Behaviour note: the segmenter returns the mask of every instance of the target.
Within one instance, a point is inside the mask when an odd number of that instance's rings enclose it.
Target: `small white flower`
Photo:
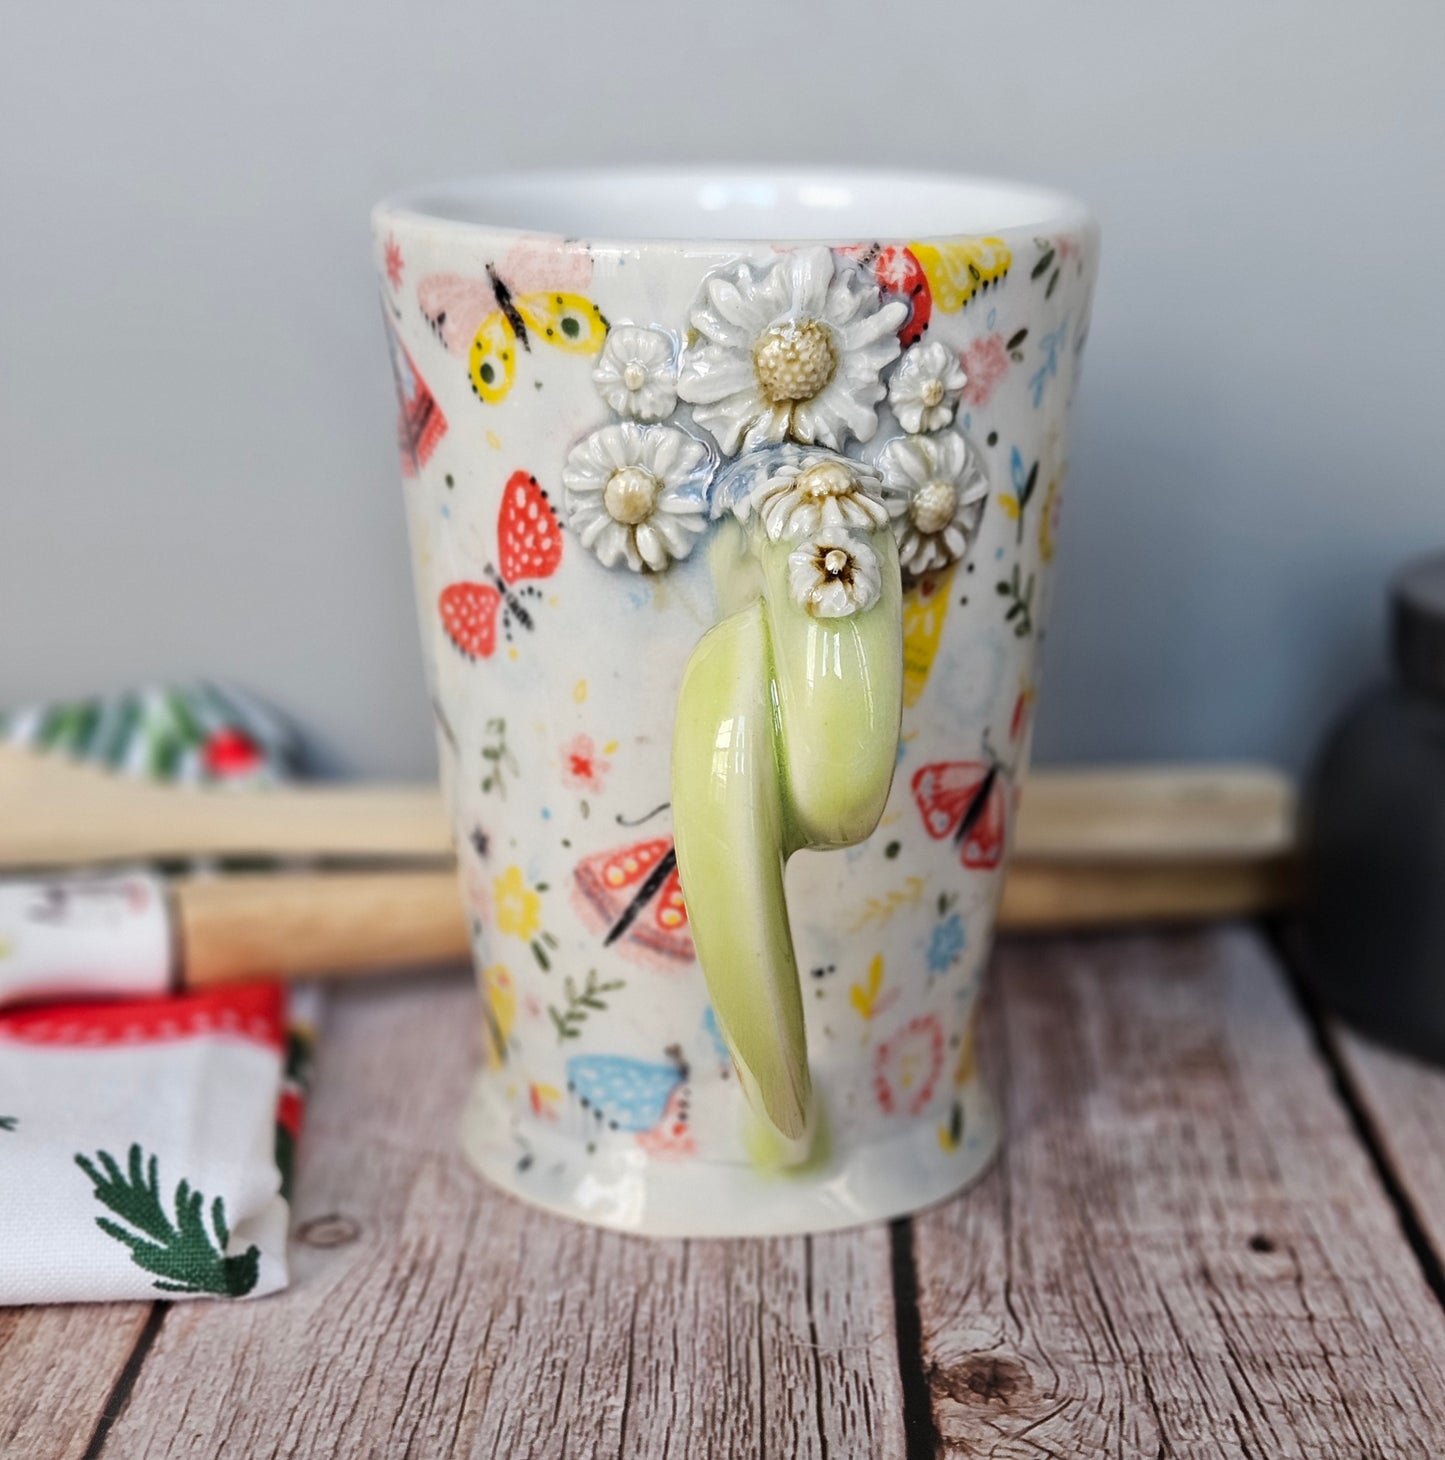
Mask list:
[[[583,440],[570,452],[562,473],[567,519],[581,542],[608,568],[623,563],[634,572],[665,570],[672,561],[687,557],[707,523],[706,474],[700,471],[708,454],[705,447],[688,433],[666,425],[642,425],[630,421],[602,427]]]
[[[959,396],[967,383],[967,376],[958,357],[938,340],[917,343],[903,355],[889,385],[888,394],[890,404],[900,424],[909,434],[943,429],[952,422]]]
[[[896,300],[884,303],[878,290],[826,247],[800,248],[769,263],[743,262],[708,278],[689,316],[698,339],[685,350],[677,388],[680,397],[694,406],[694,420],[714,435],[726,454],[790,439],[840,449],[850,436],[866,442],[877,429],[876,405],[886,392],[879,375],[900,353],[896,333],[907,314],[907,304]]]
[[[884,480],[884,497],[894,525],[902,570],[916,576],[964,558],[975,536],[987,501],[988,485],[976,453],[961,433],[949,431],[932,436],[913,435],[889,441],[878,457]]]
[[[875,471],[863,463],[828,452],[797,453],[782,462],[739,503],[737,513],[744,520],[755,509],[770,540],[795,539],[817,532],[821,528],[855,528],[867,531],[886,525],[890,516],[881,499],[882,485]]]
[[[795,602],[812,616],[826,618],[846,617],[872,606],[881,595],[881,571],[877,556],[867,543],[844,530],[824,530],[802,543],[789,554],[788,563],[790,589]]]
[[[636,325],[620,324],[610,329],[592,376],[599,393],[608,406],[619,414],[650,422],[659,421],[671,413],[676,404],[676,368],[672,339],[660,330]]]

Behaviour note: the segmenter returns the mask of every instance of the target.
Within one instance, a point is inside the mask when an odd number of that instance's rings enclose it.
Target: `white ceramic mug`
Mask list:
[[[474,918],[486,1057],[464,1124],[466,1150],[486,1177],[522,1198],[588,1221],[651,1234],[761,1234],[819,1230],[903,1214],[958,1190],[987,1164],[998,1135],[973,1059],[973,1017],[1024,767],[1064,473],[1066,421],[1089,316],[1098,234],[1079,204],[1035,188],[926,175],[631,172],[510,177],[414,192],[377,207],[373,234],[400,401],[401,450],[425,652],[465,890]]]

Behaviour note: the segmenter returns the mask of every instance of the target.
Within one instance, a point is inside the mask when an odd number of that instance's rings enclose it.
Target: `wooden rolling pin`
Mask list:
[[[469,928],[454,870],[417,869],[367,872],[273,873],[180,878],[170,882],[155,913],[160,920],[148,940],[146,977],[195,988],[261,976],[350,978],[414,965],[465,962],[470,952]],[[1254,860],[1115,867],[1021,863],[1009,870],[998,921],[1003,932],[1047,931],[1263,914],[1286,908],[1294,897],[1294,868],[1287,857]],[[129,900],[137,883],[157,890],[157,879],[131,874],[105,880],[78,876],[32,884],[35,901],[51,910],[108,896]],[[76,950],[61,938],[51,959],[30,970],[30,988],[11,989],[11,997],[66,994]],[[6,988],[0,984],[0,1006],[6,1002]]]
[[[254,977],[353,976],[418,964],[463,962],[468,956],[468,928],[454,871],[417,871],[188,877],[168,882],[151,873],[73,874],[0,883],[0,943],[9,955],[0,960],[0,1004],[93,997],[98,993],[153,993],[180,986],[196,988]]]
[[[414,865],[368,870],[291,871],[174,880],[168,892],[182,982],[195,987],[254,975],[349,976],[411,964],[464,961],[469,941],[446,824],[435,792],[400,788],[289,788],[252,792],[186,789],[116,777],[75,763],[0,747],[0,868],[217,855],[306,856],[359,862],[412,859]],[[1291,906],[1297,890],[1292,787],[1280,774],[1256,766],[1038,771],[1026,786],[998,923],[1004,931],[1038,931],[1258,915]]]
[[[463,962],[470,956],[469,929],[455,870],[406,870],[402,871],[250,874],[176,879],[170,887],[181,983],[191,988],[261,975],[287,977],[352,977],[406,966]]]
[[[249,789],[198,787],[122,776],[66,757],[0,745],[0,869],[76,866],[115,862],[184,860],[196,857],[297,857],[364,860],[452,857],[451,834],[434,787],[315,785]]]
[[[178,880],[171,890],[185,985],[198,987],[261,974],[291,977],[350,977],[411,964],[462,962],[470,956],[470,933],[454,871],[412,870],[366,873],[262,874]],[[1001,932],[1038,932],[1195,921],[1276,913],[1294,904],[1297,872],[1291,858],[1277,857],[1245,861],[1184,862],[1154,866],[1113,867],[1018,863],[1008,872],[998,918]]]
[[[417,869],[412,872],[264,873],[243,876],[183,877],[168,888],[169,934],[162,925],[147,942],[151,952],[146,967],[129,969],[149,989],[161,980],[175,987],[204,988],[242,978],[354,978],[428,964],[464,964],[470,956],[469,928],[454,873]],[[1033,933],[1137,923],[1170,923],[1280,911],[1293,897],[1292,869],[1284,860],[1250,867],[1229,863],[1107,870],[1016,866],[1008,875],[998,922],[1002,931]],[[10,997],[83,997],[87,988],[66,984],[73,972],[63,946],[49,968],[32,969],[31,988],[9,988]],[[132,876],[102,881],[77,877],[69,883],[36,883],[37,894],[55,906],[65,897],[94,899],[96,885],[113,889],[138,880]],[[7,987],[0,983],[0,1007],[7,1001]]]
[[[171,889],[184,984],[192,988],[259,976],[350,978],[411,965],[465,962],[470,953],[469,931],[454,873],[420,870],[370,873],[263,874],[180,880]],[[1015,865],[1007,877],[999,917],[1000,932],[1038,932],[1192,921],[1273,913],[1292,905],[1295,895],[1295,869],[1286,859],[1251,864],[1217,863],[1112,870]]]
[[[182,860],[198,856],[310,858],[334,862],[451,858],[451,837],[438,794],[430,788],[371,786],[290,786],[251,791],[189,787],[128,778],[60,757],[0,745],[0,869],[78,866],[124,861]],[[1294,847],[1294,801],[1289,780],[1269,768],[1236,765],[1035,771],[1028,781],[1015,835],[1014,863],[1038,860],[1181,862],[1275,857]]]

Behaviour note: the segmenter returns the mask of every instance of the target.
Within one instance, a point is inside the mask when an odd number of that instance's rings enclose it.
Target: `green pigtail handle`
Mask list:
[[[720,1030],[768,1153],[780,1165],[800,1165],[811,1153],[816,1124],[807,1056],[803,1004],[784,891],[785,862],[799,848],[840,848],[871,835],[883,812],[896,763],[902,700],[901,583],[892,531],[885,527],[862,536],[876,557],[880,586],[875,600],[847,616],[821,617],[796,599],[796,542],[774,542],[755,527],[750,540],[761,592],[703,636],[686,667],[675,716],[672,781],[674,835],[690,926]]]

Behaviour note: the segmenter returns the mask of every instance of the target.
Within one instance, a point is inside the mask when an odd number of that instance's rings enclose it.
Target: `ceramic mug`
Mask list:
[[[1097,229],[1074,201],[1030,187],[916,174],[619,173],[511,176],[409,193],[375,209],[375,248],[400,405],[400,444],[425,655],[481,988],[483,1064],[464,1121],[464,1148],[485,1177],[521,1198],[590,1222],[650,1234],[723,1235],[817,1231],[910,1212],[962,1188],[994,1153],[997,1129],[974,1062],[974,1014],[1023,774],[1065,469],[1065,426],[1089,318]]]

